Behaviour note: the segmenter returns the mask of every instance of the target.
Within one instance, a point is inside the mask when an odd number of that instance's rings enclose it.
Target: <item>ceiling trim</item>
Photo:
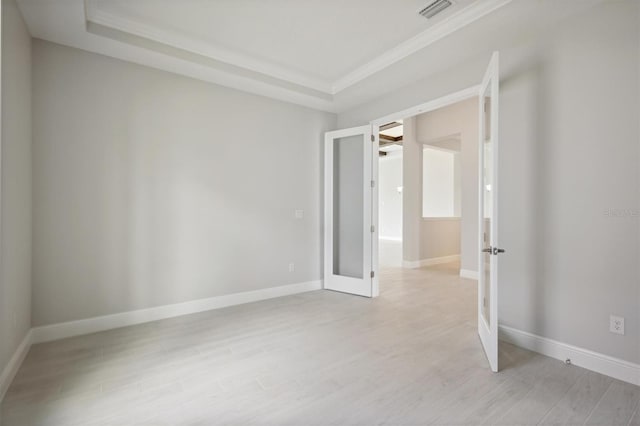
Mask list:
[[[385,52],[373,60],[354,70],[338,80],[333,84],[332,93],[337,93],[359,82],[420,50],[492,12],[509,3],[513,0],[483,0],[474,3],[408,40]]]
[[[178,49],[252,71],[257,73],[311,89],[330,95],[334,95],[422,49],[513,1],[511,0],[483,0],[475,2],[413,37],[386,51],[376,58],[350,72],[333,82],[311,77],[302,73],[261,60],[183,35],[176,31],[164,29],[134,21],[99,9],[98,0],[84,0],[85,13],[87,24],[91,23],[140,37]]]
[[[393,121],[402,120],[435,110],[467,99],[480,96],[480,84],[467,88],[426,102],[385,116],[374,120],[370,123],[374,126],[374,132],[376,131],[375,126],[379,127],[385,124]]]
[[[213,46],[206,42],[188,37],[178,31],[141,24],[126,17],[100,10],[98,0],[17,0],[18,5],[33,37],[208,82],[250,93],[319,110],[336,113],[344,108],[345,100],[355,98],[359,103],[364,102],[350,91],[341,97],[336,96],[338,92],[368,78],[408,56],[511,2],[511,0],[480,0],[462,9],[429,29],[385,52],[377,58],[347,74],[336,81],[321,79],[251,56]],[[391,119],[378,124],[385,124],[395,120]],[[371,92],[370,96],[379,95]]]
[[[228,50],[216,45],[185,36],[176,31],[163,29],[138,22],[100,10],[98,6],[98,0],[84,0],[86,22],[92,23],[147,39],[188,52],[226,63],[298,85],[329,94],[333,94],[331,82],[323,81],[246,55]]]

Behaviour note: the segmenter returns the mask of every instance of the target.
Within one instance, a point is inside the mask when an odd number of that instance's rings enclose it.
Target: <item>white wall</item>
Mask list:
[[[379,232],[380,238],[387,239],[398,240],[402,240],[402,203],[403,193],[398,191],[398,187],[402,187],[402,151],[394,151],[379,159],[379,176],[378,180],[379,202]]]
[[[457,255],[461,254],[461,218],[422,218],[420,228],[420,259],[424,260]]]
[[[34,43],[34,215],[33,322],[36,326],[312,280],[321,279],[322,146],[323,132],[335,128],[335,116],[217,86],[36,39]],[[295,220],[294,209],[304,209],[304,219]],[[289,262],[295,262],[295,273],[288,272]]]
[[[460,139],[461,202],[461,218],[459,224],[458,238],[462,238],[457,243],[461,260],[461,269],[472,271],[477,271],[478,252],[477,246],[478,226],[477,211],[478,207],[478,98],[472,98],[429,112],[416,116],[417,136],[418,142],[423,144],[433,141],[444,140],[453,135]],[[423,231],[422,245],[434,245],[428,241],[428,233]],[[440,244],[444,245],[449,243],[439,240],[436,245]],[[430,226],[436,226],[432,222]],[[447,226],[453,226],[450,222]]]
[[[425,145],[422,155],[423,167],[422,194],[422,216],[431,218],[440,217],[459,217],[461,213],[460,208],[460,192],[457,188],[460,184],[459,174],[460,174],[459,154],[455,152],[451,152],[438,149],[430,148]]]
[[[422,218],[422,188],[421,184],[422,180],[422,164],[421,160],[422,146],[418,144],[417,139],[416,117],[404,118],[403,125],[403,165],[402,169],[403,173],[403,216],[402,221],[403,225],[402,252],[403,261],[414,262],[422,260],[420,251],[421,239],[421,235],[420,230]]]
[[[472,271],[477,270],[477,205],[478,201],[477,184],[478,109],[476,97],[446,107],[406,119],[404,123],[405,133],[403,144],[404,190],[404,235],[407,240],[403,242],[403,259],[410,262],[460,254],[461,269]],[[448,149],[455,148],[460,150],[460,182],[461,218],[456,220],[436,220],[423,218],[424,201],[423,196],[423,149],[427,142]]]
[[[0,257],[0,374],[31,327],[31,39],[14,0],[2,0],[2,35],[1,142]]]
[[[500,169],[499,242],[507,251],[500,259],[499,315],[501,324],[640,364],[640,219],[639,215],[606,216],[605,211],[637,211],[640,207],[640,191],[639,66],[640,62],[639,3],[631,0],[603,3],[556,24],[540,28],[537,32],[507,39],[499,38],[483,52],[441,74],[426,76],[424,80],[375,101],[339,115],[339,127],[358,125],[419,103],[479,83],[489,60],[491,50],[499,48],[501,56],[500,143]],[[626,317],[626,336],[615,335],[608,331],[610,313]],[[437,43],[440,48],[453,47],[471,33],[472,27]]]

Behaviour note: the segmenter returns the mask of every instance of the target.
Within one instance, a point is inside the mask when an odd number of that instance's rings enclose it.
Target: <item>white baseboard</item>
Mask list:
[[[33,334],[32,339],[33,343],[39,343],[133,325],[163,319],[237,305],[322,289],[322,281],[319,280],[288,285],[226,295],[174,304],[108,315],[32,328]]]
[[[405,268],[415,269],[420,267],[420,261],[414,261],[402,260],[402,267]]]
[[[640,386],[640,365],[623,360],[557,341],[505,326],[499,326],[499,338],[520,347],[563,361],[570,359],[572,364],[593,371],[636,385]]]
[[[32,330],[29,330],[19,345],[0,376],[0,402],[2,401],[9,387],[20,367],[28,352],[32,342]]]
[[[400,242],[404,241],[401,239],[403,238],[397,237],[379,236],[379,240],[389,241],[394,242]]]
[[[460,277],[474,280],[478,280],[479,276],[478,271],[468,270],[464,269],[460,269]]]
[[[416,261],[411,261],[403,260],[402,264],[404,268],[409,268],[413,269],[422,267],[427,266],[431,266],[460,260],[460,254],[433,258],[424,259]]]

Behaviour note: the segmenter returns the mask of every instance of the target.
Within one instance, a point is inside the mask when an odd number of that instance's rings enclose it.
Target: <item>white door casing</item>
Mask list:
[[[478,240],[479,252],[478,269],[479,273],[478,288],[478,333],[491,368],[493,372],[498,372],[498,272],[499,254],[502,250],[498,248],[498,173],[499,85],[499,52],[494,52],[480,87],[479,102],[479,207],[478,212],[479,236]]]
[[[324,288],[360,296],[373,297],[372,241],[375,230],[372,221],[372,138],[371,125],[328,132],[325,135],[325,154],[324,245]]]

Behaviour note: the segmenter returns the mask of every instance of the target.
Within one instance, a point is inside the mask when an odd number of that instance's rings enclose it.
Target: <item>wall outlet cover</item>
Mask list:
[[[617,334],[623,335],[625,334],[624,329],[624,317],[617,316],[613,315],[610,315],[610,332]]]

